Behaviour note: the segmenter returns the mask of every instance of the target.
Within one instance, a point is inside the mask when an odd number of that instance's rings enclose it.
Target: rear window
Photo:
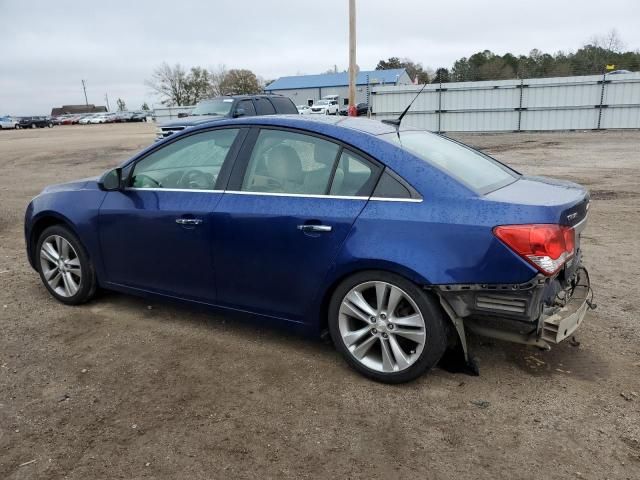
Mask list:
[[[289,98],[281,97],[272,97],[271,100],[276,109],[277,113],[282,114],[298,114],[298,110],[293,103]]]
[[[445,137],[424,131],[403,131],[399,136],[395,133],[386,134],[381,137],[400,146],[418,157],[439,168],[479,193],[485,193],[495,190],[513,182],[518,178],[518,174],[490,157]]]

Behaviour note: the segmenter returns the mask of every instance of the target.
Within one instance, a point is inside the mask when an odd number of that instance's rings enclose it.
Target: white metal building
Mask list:
[[[348,72],[336,73],[281,77],[264,88],[266,92],[280,94],[287,96],[297,105],[310,105],[315,101],[329,95],[338,95],[340,99],[340,107],[348,106]],[[358,73],[356,80],[356,103],[368,103],[372,87],[406,85],[413,83],[405,69],[391,69],[386,70],[362,71]]]

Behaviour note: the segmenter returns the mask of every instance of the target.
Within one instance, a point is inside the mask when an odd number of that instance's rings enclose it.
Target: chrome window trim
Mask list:
[[[241,191],[233,190],[228,190],[224,193],[243,195],[277,196],[284,197],[315,198],[322,199],[334,199],[357,200],[367,200],[370,198],[366,196],[341,196],[337,195],[317,194],[306,194],[288,193],[266,192]]]
[[[370,197],[369,200],[374,201],[383,201],[396,202],[417,203],[422,203],[424,199],[420,198],[403,198],[383,197]]]
[[[146,188],[132,187],[128,187],[124,190],[130,191],[128,190],[137,191],[153,191],[176,192],[183,192],[204,193],[224,193],[224,190],[200,189],[189,189],[167,188],[152,187]]]
[[[328,195],[310,194],[281,193],[273,192],[258,192],[227,190],[214,190],[192,189],[164,188],[152,187],[148,188],[128,187],[124,191],[145,191],[168,192],[181,192],[204,193],[222,193],[242,195],[272,196],[285,197],[307,198],[328,199],[355,200],[362,200],[381,201],[415,203],[422,203],[422,199],[403,198],[381,197],[353,196]]]

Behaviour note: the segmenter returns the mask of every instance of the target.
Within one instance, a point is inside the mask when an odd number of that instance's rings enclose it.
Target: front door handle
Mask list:
[[[332,227],[328,225],[302,224],[304,225],[298,225],[298,229],[304,232],[330,232],[332,231]]]
[[[194,218],[178,218],[175,220],[177,224],[184,225],[199,225],[203,223],[202,219]]]

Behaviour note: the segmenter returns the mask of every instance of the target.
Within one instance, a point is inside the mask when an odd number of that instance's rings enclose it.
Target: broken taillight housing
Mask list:
[[[493,229],[494,234],[511,249],[534,266],[545,275],[551,275],[557,272],[575,253],[575,231],[572,227],[552,224],[528,224],[524,225],[514,225],[498,226]]]

